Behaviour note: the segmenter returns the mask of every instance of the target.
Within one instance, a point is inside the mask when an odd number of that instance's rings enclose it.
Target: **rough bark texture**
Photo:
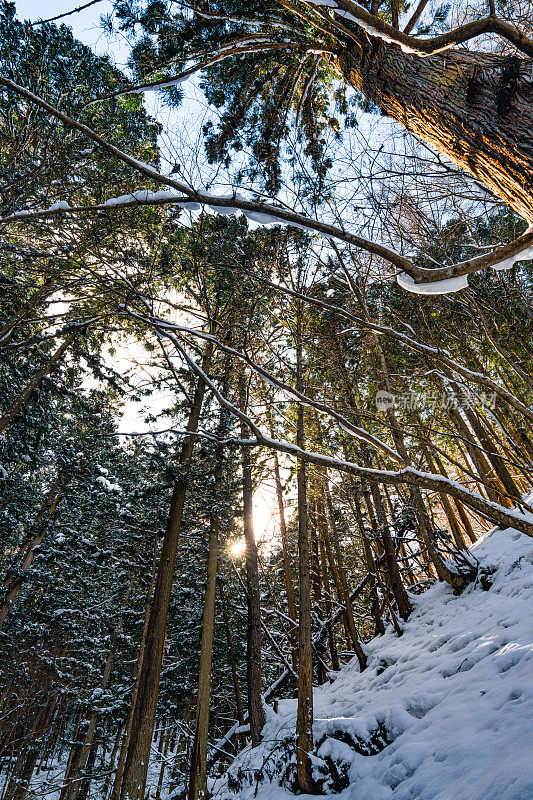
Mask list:
[[[223,474],[223,446],[218,443],[215,454],[214,483],[214,507],[210,522],[208,550],[207,577],[204,602],[196,718],[194,741],[189,776],[188,800],[204,800],[208,796],[207,787],[207,756],[211,693],[213,644],[215,625],[215,608],[220,522],[220,516],[218,508]],[[223,438],[226,428],[225,420],[228,413],[222,408],[217,434],[219,438]],[[226,358],[225,378],[223,391],[226,395],[230,364]]]
[[[532,75],[533,59],[498,56],[454,49],[429,57],[422,57],[401,51],[400,47],[360,33],[360,44],[341,53],[338,59],[339,67],[346,80],[380,108],[383,113],[397,121],[413,134],[469,172],[526,219],[533,220],[533,82]]]
[[[307,522],[306,469],[305,462],[300,461],[298,465],[298,530],[300,590],[299,609],[298,703],[297,720],[297,771],[299,787],[302,792],[312,792],[314,787],[311,775],[311,766],[308,754],[313,748],[313,691],[311,605],[310,557],[309,534]],[[298,415],[298,438],[303,438],[303,421],[300,421],[303,411],[300,405]]]

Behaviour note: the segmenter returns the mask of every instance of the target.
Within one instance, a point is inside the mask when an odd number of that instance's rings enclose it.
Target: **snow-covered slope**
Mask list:
[[[441,583],[414,600],[415,608],[401,638],[390,631],[366,645],[369,661],[368,669],[360,675],[356,659],[339,672],[332,683],[315,690],[315,753],[312,757],[316,778],[326,775],[322,792],[348,800],[533,800],[532,672],[533,540],[514,531],[495,529],[478,542],[472,551],[484,567],[493,570],[489,591],[476,584],[457,597]],[[217,780],[212,788],[218,800],[252,800],[285,800],[294,796],[291,791],[294,769],[295,700],[280,701],[278,714],[270,713],[261,746],[243,751],[231,767],[227,778]]]

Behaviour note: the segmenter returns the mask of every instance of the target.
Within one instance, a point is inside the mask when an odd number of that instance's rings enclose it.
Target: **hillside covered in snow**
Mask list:
[[[493,529],[471,551],[480,562],[483,578],[456,597],[448,585],[438,584],[414,600],[416,606],[399,639],[392,630],[366,644],[368,668],[360,674],[356,658],[332,678],[332,682],[314,691],[315,708],[313,773],[322,793],[348,800],[529,800],[533,795],[531,716],[533,647],[532,643],[533,543],[530,538],[514,531]],[[279,702],[278,714],[271,711],[260,747],[244,750],[232,765],[226,778],[217,780],[211,789],[218,800],[286,800],[294,796],[296,700]]]

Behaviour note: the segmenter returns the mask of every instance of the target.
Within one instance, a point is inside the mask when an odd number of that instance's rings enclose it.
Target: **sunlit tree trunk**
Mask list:
[[[481,52],[452,49],[426,58],[403,52],[400,47],[367,35],[362,31],[355,34],[358,40],[338,56],[339,69],[349,84],[358,89],[385,114],[400,123],[410,132],[466,170],[526,219],[533,219],[533,104],[531,100],[531,59],[499,56]]]

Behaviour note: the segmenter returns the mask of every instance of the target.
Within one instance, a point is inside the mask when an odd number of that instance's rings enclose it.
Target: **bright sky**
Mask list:
[[[77,38],[100,54],[111,53],[113,59],[119,66],[125,64],[128,53],[128,48],[117,40],[110,43],[103,34],[99,25],[101,15],[107,13],[111,7],[109,0],[104,0],[80,12],[73,14],[58,21],[58,24],[63,23],[71,27]],[[18,19],[28,19],[34,21],[42,18],[47,19],[71,10],[84,4],[84,0],[55,0],[49,3],[39,0],[15,0]]]

